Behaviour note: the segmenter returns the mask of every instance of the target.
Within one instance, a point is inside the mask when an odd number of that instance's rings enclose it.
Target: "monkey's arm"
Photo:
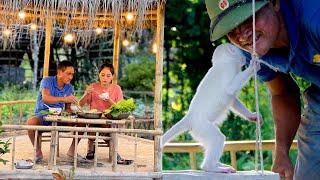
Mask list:
[[[246,108],[238,98],[234,96],[234,98],[232,102],[231,107],[230,106],[231,111],[243,118],[250,121],[256,121],[257,117],[256,113],[253,113]],[[262,120],[261,116],[260,119]]]
[[[239,72],[234,78],[231,82],[227,90],[227,93],[230,95],[234,95],[243,87],[253,74],[253,67],[252,62],[249,67],[243,71]]]

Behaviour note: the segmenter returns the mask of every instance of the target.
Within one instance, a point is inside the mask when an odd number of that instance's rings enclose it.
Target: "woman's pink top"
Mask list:
[[[107,89],[101,86],[99,82],[95,83],[93,83],[89,86],[92,86],[94,92],[89,93],[84,97],[83,102],[86,102],[84,103],[89,104],[91,109],[96,109],[101,112],[110,107],[112,105],[107,101],[109,100],[104,100],[99,97],[100,94],[108,92],[109,94],[109,99],[110,99],[115,102],[117,102],[123,99],[123,94],[120,86],[115,84],[111,84]]]

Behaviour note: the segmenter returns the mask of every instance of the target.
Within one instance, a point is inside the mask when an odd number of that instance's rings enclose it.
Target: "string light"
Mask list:
[[[9,37],[11,33],[12,32],[8,29],[5,29],[3,32],[4,36]]]
[[[99,35],[103,33],[103,30],[102,29],[98,27],[98,29],[97,27],[95,31],[97,35]]]
[[[134,17],[132,13],[127,13],[126,17],[127,21],[132,21]]]
[[[37,25],[32,23],[30,26],[30,28],[33,32],[34,31],[37,29]]]
[[[18,17],[21,19],[25,19],[26,15],[27,14],[23,11],[21,11],[18,13]]]
[[[67,33],[64,37],[64,42],[68,44],[70,44],[74,42],[74,38],[73,34],[69,33]]]
[[[153,53],[157,53],[157,44],[155,42],[152,46],[152,51]]]
[[[129,46],[130,42],[126,39],[124,41],[123,39],[122,45],[125,47]]]

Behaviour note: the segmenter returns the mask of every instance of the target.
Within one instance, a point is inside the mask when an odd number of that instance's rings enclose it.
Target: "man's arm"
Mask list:
[[[270,91],[272,100],[272,108],[273,116],[275,124],[276,138],[276,148],[275,146],[276,153],[272,170],[279,173],[287,179],[292,179],[293,175],[293,167],[288,154],[293,140],[300,123],[301,114],[301,110],[300,108],[301,104],[300,99],[300,92],[298,87],[292,78],[288,75],[280,74],[272,80],[267,82],[267,85]]]
[[[72,95],[64,97],[59,97],[53,96],[50,94],[50,90],[46,88],[43,88],[41,92],[42,92],[42,96],[44,103],[51,104],[62,102],[67,103],[75,103],[77,102],[76,98]]]

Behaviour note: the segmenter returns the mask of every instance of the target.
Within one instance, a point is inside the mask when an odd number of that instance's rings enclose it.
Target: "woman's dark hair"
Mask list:
[[[101,65],[99,69],[99,73],[105,68],[109,68],[109,69],[113,76],[114,72],[114,68],[112,64],[109,63],[105,63]]]
[[[57,65],[57,70],[66,71],[64,70],[68,67],[73,67],[74,69],[73,63],[70,61],[65,61],[67,60],[59,62],[58,67]]]

